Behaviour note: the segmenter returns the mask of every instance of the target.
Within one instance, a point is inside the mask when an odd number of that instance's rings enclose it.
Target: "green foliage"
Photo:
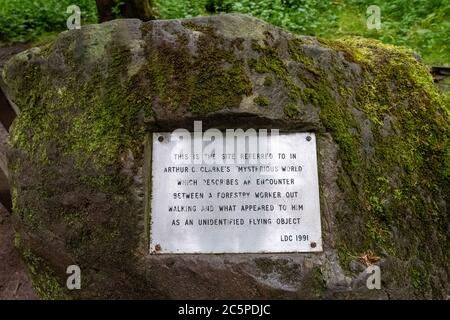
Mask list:
[[[67,7],[71,5],[76,5],[80,7],[82,17],[82,23],[93,22],[97,21],[96,14],[96,5],[94,0],[0,0],[0,41],[24,41],[33,40],[37,37],[45,33],[62,31],[66,29],[66,23],[67,19],[71,14],[67,13]]]
[[[191,1],[185,0],[156,0],[156,9],[158,16],[162,19],[169,19],[186,18],[200,15],[204,15],[208,14],[206,8],[207,0],[195,0]]]
[[[357,35],[378,39],[386,43],[410,47],[420,53],[428,63],[441,64],[449,63],[450,49],[450,2],[446,0],[380,0],[375,3],[371,0],[238,0],[155,0],[156,11],[160,19],[172,19],[227,12],[237,12],[251,15],[296,33],[328,38],[350,35]],[[32,40],[44,33],[62,31],[66,29],[66,20],[69,15],[65,12],[68,5],[75,4],[81,8],[83,23],[91,23],[96,21],[96,8],[94,0],[0,0],[0,41],[25,41]],[[381,30],[369,30],[366,25],[368,6],[377,4],[381,10]]]
[[[300,34],[317,36],[325,38],[334,38],[338,36],[355,35],[378,39],[386,43],[406,46],[415,50],[423,56],[426,62],[440,64],[449,63],[450,49],[450,2],[445,0],[380,0],[375,3],[371,0],[350,0],[346,1],[318,0],[199,0],[192,1],[179,0],[156,0],[160,17],[166,19],[187,17],[224,12],[238,12],[254,16],[281,27]],[[378,5],[381,10],[381,30],[369,30],[366,25],[366,21],[369,16],[366,12],[368,7],[374,4]]]

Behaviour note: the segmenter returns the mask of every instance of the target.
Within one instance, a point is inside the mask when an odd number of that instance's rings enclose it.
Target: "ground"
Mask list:
[[[0,206],[0,300],[7,299],[38,299],[32,288],[31,282],[24,264],[20,258],[19,254],[14,245],[14,233],[10,217],[4,208]]]

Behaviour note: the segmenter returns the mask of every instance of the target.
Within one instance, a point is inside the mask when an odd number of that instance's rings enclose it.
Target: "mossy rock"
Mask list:
[[[356,38],[333,41],[297,36],[250,17],[239,15],[220,15],[182,20],[160,21],[118,20],[62,33],[53,44],[19,54],[6,64],[2,75],[9,98],[22,110],[11,130],[9,166],[19,247],[30,268],[37,291],[43,298],[446,298],[449,293],[448,207],[450,190],[449,101],[437,91],[426,67],[408,50],[382,44],[378,41]],[[317,136],[324,252],[310,254],[195,255],[150,255],[148,251],[148,226],[146,214],[148,179],[144,148],[151,131],[169,131],[180,127],[191,128],[194,120],[204,120],[203,127],[230,128],[278,128],[285,131],[315,131]],[[365,285],[363,268],[358,261],[368,253],[381,258],[382,290],[368,290]],[[82,271],[82,290],[69,291],[65,288],[67,265],[78,264]]]

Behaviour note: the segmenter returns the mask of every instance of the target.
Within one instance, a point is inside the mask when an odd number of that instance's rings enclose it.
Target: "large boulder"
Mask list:
[[[52,45],[31,49],[14,57],[4,68],[5,91],[21,111],[11,130],[9,167],[17,229],[16,241],[31,272],[36,290],[42,298],[444,298],[449,294],[448,208],[450,189],[449,104],[437,91],[426,68],[412,52],[371,40],[356,38],[332,41],[294,35],[256,19],[241,15],[221,15],[181,20],[159,21],[119,20],[61,33]],[[322,253],[214,255],[150,255],[148,249],[148,202],[150,197],[147,161],[144,157],[144,146],[150,132],[192,127],[194,120],[203,120],[203,128],[275,128],[292,131],[313,131],[317,134],[322,227],[324,248]],[[74,263],[82,269],[82,290],[66,290],[66,267]],[[381,268],[381,290],[367,290],[365,267],[376,262]]]

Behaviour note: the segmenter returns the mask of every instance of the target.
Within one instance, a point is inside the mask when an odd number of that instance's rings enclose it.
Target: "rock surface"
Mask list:
[[[19,299],[21,300],[38,299],[32,288],[31,281],[27,273],[26,267],[20,258],[19,252],[15,249],[14,242],[15,234],[10,220],[10,214],[0,205],[0,300],[14,300]]]
[[[408,50],[384,45],[376,41],[352,38],[332,42],[294,35],[250,17],[239,15],[222,15],[181,20],[142,22],[138,20],[119,20],[62,33],[52,45],[31,49],[16,56],[4,68],[3,77],[9,97],[22,110],[11,131],[12,150],[9,159],[16,225],[19,231],[17,243],[31,271],[36,291],[42,298],[433,298],[446,298],[449,293],[448,237],[449,169],[450,160],[448,139],[449,127],[448,101],[438,93],[426,68]],[[315,130],[318,138],[319,174],[324,252],[316,254],[168,255],[149,255],[146,227],[148,219],[144,150],[145,140],[150,131],[170,131],[178,127],[191,128],[194,120],[203,120],[203,127],[230,128],[277,128],[289,131]],[[382,269],[382,290],[367,290],[363,265],[376,262]],[[82,290],[69,291],[65,289],[67,265],[78,264],[82,271]]]

